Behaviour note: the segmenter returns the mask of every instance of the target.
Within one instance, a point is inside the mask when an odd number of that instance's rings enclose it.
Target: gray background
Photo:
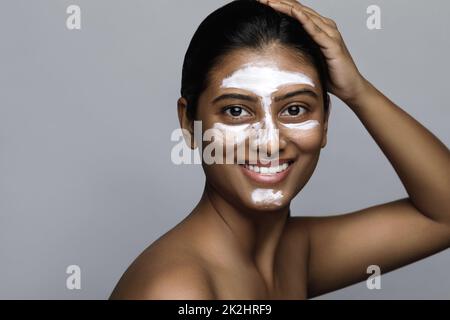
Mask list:
[[[170,141],[170,134],[177,126],[176,101],[179,96],[182,61],[189,42],[199,23],[211,12],[228,1],[222,0],[130,1],[0,0],[0,298],[106,299],[124,270],[143,249],[182,219],[198,201],[203,187],[204,177],[200,166],[174,166],[170,160],[170,151],[175,143]],[[322,0],[304,2],[323,14],[336,20],[362,73],[396,103],[404,108],[448,145],[450,141],[448,97],[450,6],[450,1],[409,1]],[[404,197],[406,193],[391,166],[359,121],[345,105],[333,97],[333,103],[328,146],[323,152],[315,175],[293,203],[293,214],[322,215],[341,213]],[[332,299],[450,298],[450,255],[447,251],[382,276],[382,290],[368,290],[363,282],[321,297]],[[66,9],[69,4],[80,4],[82,12],[82,30],[72,32],[65,27]],[[366,7],[375,3],[382,8],[382,30],[369,31],[366,27]],[[78,264],[82,271],[82,290],[66,290],[66,266]]]

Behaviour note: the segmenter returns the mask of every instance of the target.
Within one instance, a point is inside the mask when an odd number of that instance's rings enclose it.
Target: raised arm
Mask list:
[[[374,264],[380,266],[383,272],[394,269],[450,247],[450,154],[448,148],[416,120],[387,98],[360,74],[350,54],[334,21],[320,15],[312,9],[290,0],[280,1],[274,0],[269,2],[261,0],[275,9],[295,17],[320,46],[327,60],[330,77],[330,91],[346,103],[360,120],[386,156],[397,173],[408,194],[408,198],[364,209],[340,216],[301,219],[309,233],[310,245],[309,292],[312,296],[335,290],[367,278],[366,270],[368,266]]]

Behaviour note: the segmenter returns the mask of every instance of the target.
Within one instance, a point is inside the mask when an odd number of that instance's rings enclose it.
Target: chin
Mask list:
[[[287,198],[287,195],[283,195],[280,199],[273,199],[273,195],[283,191],[272,192],[272,191],[263,191],[266,192],[271,192],[271,194],[268,199],[257,201],[255,201],[254,191],[248,195],[248,199],[246,202],[246,207],[253,211],[270,212],[282,210],[290,205],[290,199]],[[263,189],[266,190],[268,189]]]

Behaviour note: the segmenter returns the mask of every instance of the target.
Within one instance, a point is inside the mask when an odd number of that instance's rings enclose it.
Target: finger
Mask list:
[[[293,10],[294,17],[298,19],[301,23],[303,27],[319,46],[327,49],[331,47],[333,43],[333,38],[328,35],[326,31],[319,26],[316,22],[319,18],[297,9]]]
[[[327,17],[323,16],[313,9],[307,6],[300,3],[299,4],[303,9],[312,14],[316,16],[322,20],[323,22],[332,27],[336,27],[336,26],[335,22],[331,19]],[[287,0],[283,0],[285,1]]]
[[[299,6],[307,12],[321,19],[323,22],[331,27],[336,28],[336,23],[331,19],[323,16],[313,9],[297,1],[293,0],[269,0],[272,2],[280,2],[288,4],[288,5]],[[264,0],[264,4],[265,2],[267,5],[268,0]]]
[[[306,12],[299,6],[293,6],[292,4],[285,1],[280,1],[276,2],[272,1],[268,1],[268,5],[279,11],[299,20],[302,24],[307,32],[312,36],[313,34],[317,37],[323,38],[319,33],[323,33],[332,39],[333,32],[336,32],[331,27],[326,24],[314,15]]]
[[[300,17],[296,17],[294,13],[297,12],[303,12],[307,14],[321,30],[327,33],[332,39],[340,40],[341,36],[339,30],[335,27],[331,26],[325,22],[320,17],[315,14],[311,14],[306,10],[300,4],[296,2],[295,3],[287,0],[276,1],[268,0],[268,5],[279,10],[284,13],[298,19]]]
[[[340,33],[335,27],[331,26],[325,22],[320,18],[317,16],[313,14],[309,14],[309,12],[308,11],[309,16],[317,26],[326,32],[331,38],[339,40],[340,38]]]

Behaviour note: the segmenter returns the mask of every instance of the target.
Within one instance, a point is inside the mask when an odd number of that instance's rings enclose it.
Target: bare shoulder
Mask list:
[[[111,295],[110,299],[160,300],[171,300],[186,299],[199,300],[214,299],[214,293],[211,279],[205,263],[194,251],[187,247],[177,247],[168,238],[163,241],[157,241],[144,251],[131,265],[124,274]]]

